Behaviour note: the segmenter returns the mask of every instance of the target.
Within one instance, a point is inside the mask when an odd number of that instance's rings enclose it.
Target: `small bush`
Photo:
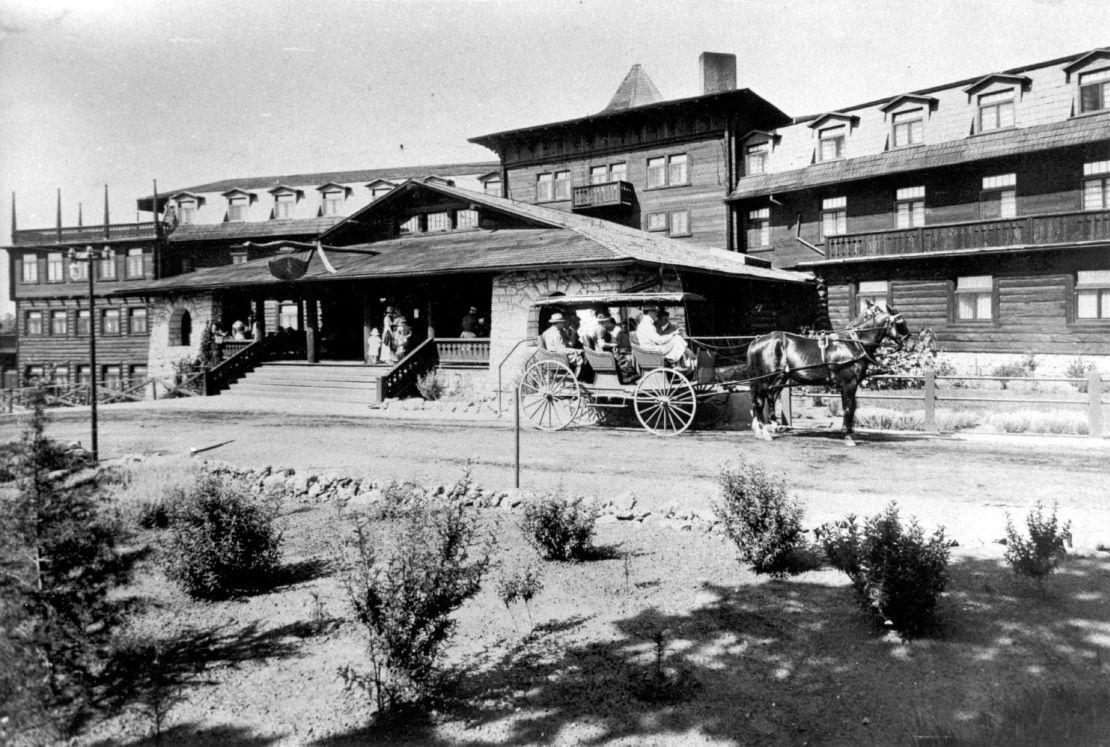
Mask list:
[[[171,507],[169,517],[170,534],[163,556],[163,565],[167,576],[179,584],[191,597],[207,599],[223,598],[236,592],[259,588],[271,579],[280,559],[281,534],[275,527],[275,507],[260,503],[234,483],[217,475],[209,474],[199,478],[189,493],[180,497]]]
[[[1061,559],[1067,556],[1066,547],[1072,543],[1071,522],[1066,522],[1061,526],[1057,516],[1057,504],[1053,505],[1051,514],[1047,514],[1039,500],[1026,517],[1027,537],[1018,532],[1007,514],[1005,558],[1016,574],[1027,576],[1042,584],[1047,577],[1054,572]]]
[[[998,365],[992,370],[991,375],[998,377],[1021,378],[1029,378],[1034,376],[1038,363],[1034,354],[1028,353],[1021,361],[1012,361]],[[1004,380],[1000,382],[1002,389],[1007,389],[1008,382]]]
[[[404,519],[394,551],[387,559],[379,558],[371,524],[357,520],[345,548],[348,557],[343,580],[356,617],[369,633],[370,674],[365,674],[348,664],[339,670],[347,688],[358,687],[372,697],[380,714],[386,714],[401,703],[416,701],[426,695],[432,686],[436,664],[455,627],[452,613],[478,592],[489,561],[490,543],[479,540],[476,519],[468,518],[462,505],[433,509],[424,504],[415,507]]]
[[[186,459],[166,459],[143,462],[121,471],[119,482],[112,491],[111,498],[123,520],[129,525],[145,529],[161,529],[168,526],[170,507],[185,498],[196,485],[198,474],[195,465]]]
[[[885,624],[906,635],[915,636],[926,632],[933,624],[936,604],[948,581],[949,544],[940,528],[928,539],[914,518],[906,525],[902,524],[896,504],[892,502],[883,512],[867,519],[861,530],[855,516],[848,516],[845,520],[824,525],[819,531],[826,555],[831,563],[850,577],[861,606]]]
[[[539,569],[529,565],[524,570],[508,574],[502,574],[498,581],[497,588],[498,596],[509,611],[516,626],[516,619],[512,612],[512,604],[519,602],[524,605],[530,624],[534,625],[530,610],[530,602],[543,588],[542,573]]]
[[[722,473],[720,480],[722,499],[712,507],[723,523],[727,535],[736,544],[741,559],[757,573],[781,577],[798,573],[805,569],[801,557],[805,544],[801,523],[804,513],[800,504],[788,496],[783,480],[770,477],[760,466],[742,463],[735,467],[727,467]]]
[[[447,387],[437,369],[432,370],[419,376],[417,380],[417,388],[421,396],[426,400],[432,401],[441,399],[446,393]]]
[[[1006,433],[1028,433],[1073,434],[1086,435],[1089,430],[1089,424],[1085,416],[1070,414],[1022,414],[1008,413],[997,415],[991,418],[990,423],[999,430]]]
[[[521,529],[526,539],[548,560],[581,560],[588,557],[598,513],[595,507],[573,502],[559,493],[525,505]]]
[[[1086,380],[1092,370],[1096,370],[1096,365],[1092,362],[1087,362],[1080,356],[1069,363],[1065,370],[1065,376],[1069,378],[1079,379],[1083,379],[1083,381],[1072,382],[1079,392],[1084,393],[1088,392],[1088,383]]]

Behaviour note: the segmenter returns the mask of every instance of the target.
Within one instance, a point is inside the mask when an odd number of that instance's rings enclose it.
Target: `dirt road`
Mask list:
[[[716,495],[716,478],[723,464],[743,456],[783,475],[790,489],[807,503],[808,523],[815,524],[850,513],[871,514],[893,499],[927,525],[944,524],[963,542],[988,542],[1001,537],[1007,511],[1019,517],[1035,500],[1059,501],[1062,516],[1075,515],[1077,547],[1110,542],[1110,443],[1073,438],[1017,440],[963,440],[906,435],[864,434],[853,449],[827,433],[791,434],[766,444],[745,433],[689,433],[669,440],[650,436],[637,429],[586,428],[554,433],[521,431],[521,487],[544,491],[563,485],[567,492],[609,498],[630,490],[647,509],[673,501],[706,512]],[[323,416],[167,409],[138,404],[102,408],[100,422],[100,449],[105,458],[136,452],[183,452],[224,442],[230,443],[197,456],[242,464],[275,466],[383,479],[413,479],[425,484],[454,481],[470,462],[475,479],[484,486],[505,489],[513,486],[514,431],[503,423]],[[51,412],[50,434],[57,439],[89,441],[86,411]],[[17,438],[22,424],[15,418],[0,423],[0,439]]]

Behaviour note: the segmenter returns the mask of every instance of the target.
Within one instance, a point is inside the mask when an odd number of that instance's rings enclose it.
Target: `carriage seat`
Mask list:
[[[608,378],[609,383],[625,384],[632,383],[622,372],[614,354],[610,352],[599,352],[587,348],[583,350],[586,363],[595,375],[594,384],[604,384]]]
[[[645,349],[634,342],[631,346],[632,356],[637,369],[642,373],[655,368],[661,368],[667,365],[663,354],[658,352]]]

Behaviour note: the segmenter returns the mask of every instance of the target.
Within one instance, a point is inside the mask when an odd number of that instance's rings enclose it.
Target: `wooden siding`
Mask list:
[[[88,280],[72,281],[69,276],[68,262],[63,260],[63,282],[47,282],[47,255],[53,253],[65,253],[69,247],[59,247],[54,249],[33,251],[19,248],[9,250],[11,276],[13,280],[13,299],[33,299],[85,297],[88,291]],[[126,272],[127,252],[128,247],[119,247],[115,258],[116,280],[100,279],[98,266],[95,284],[98,293],[112,292],[124,288],[130,282],[154,279],[154,249],[150,246],[144,246],[143,264],[144,268],[143,277],[129,277]],[[38,283],[21,283],[23,263],[28,255],[38,254]]]
[[[72,365],[87,364],[88,358],[89,336],[76,334],[77,310],[88,306],[70,301],[21,301],[17,303],[17,320],[19,335],[19,366],[22,371],[28,366],[49,364]],[[150,310],[139,297],[125,297],[110,299],[97,299],[94,322],[96,326],[97,366],[122,364],[124,376],[129,365],[147,365],[149,349]],[[104,335],[102,331],[102,310],[110,308],[120,310],[121,334]],[[133,333],[129,328],[130,322],[129,309],[148,308],[147,332]],[[28,335],[26,322],[28,310],[42,311],[44,335]],[[50,335],[52,312],[64,310],[67,316],[67,333],[63,335]]]
[[[723,137],[662,148],[655,147],[612,154],[602,157],[581,157],[577,159],[544,163],[540,165],[509,169],[508,174],[509,198],[535,204],[537,174],[569,170],[571,187],[589,184],[589,170],[591,166],[624,162],[627,166],[626,181],[633,185],[636,198],[634,206],[624,213],[624,219],[616,221],[633,227],[647,229],[648,214],[689,210],[690,240],[703,245],[724,248],[727,213],[723,201],[727,191]],[[688,156],[688,185],[647,189],[647,159],[684,153]],[[541,203],[555,209],[571,210],[571,199]]]
[[[1079,355],[1110,355],[1110,320],[1072,320],[1074,300],[1073,284],[1077,270],[1110,269],[1110,257],[1099,251],[1072,251],[1064,254],[999,257],[990,260],[967,258],[945,264],[936,261],[915,263],[913,267],[878,263],[856,268],[838,267],[824,270],[829,287],[830,315],[835,326],[842,326],[849,317],[849,303],[857,283],[866,280],[890,280],[894,306],[903,314],[914,331],[930,326],[937,335],[939,347],[950,352],[1025,353]],[[964,322],[953,320],[952,289],[956,276],[989,274],[997,278],[997,319],[984,322]]]

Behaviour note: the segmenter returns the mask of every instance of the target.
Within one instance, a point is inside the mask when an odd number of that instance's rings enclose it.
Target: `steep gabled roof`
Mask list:
[[[663,98],[660,92],[641,65],[637,63],[632,66],[608,104],[601,112],[606,113],[620,111],[661,102]]]

